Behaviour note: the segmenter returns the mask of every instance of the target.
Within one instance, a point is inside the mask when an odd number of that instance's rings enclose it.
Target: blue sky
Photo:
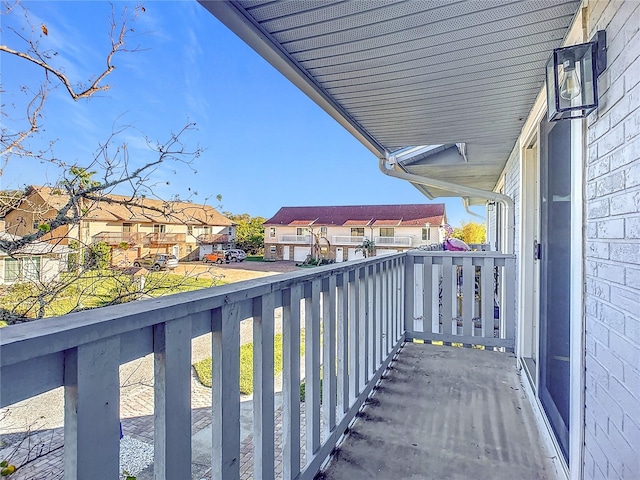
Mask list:
[[[44,131],[32,140],[36,146],[56,140],[52,152],[69,163],[85,165],[115,127],[129,126],[113,144],[127,142],[131,165],[152,159],[144,138],[163,141],[189,121],[198,125],[185,139],[188,146],[200,145],[205,151],[190,168],[179,164],[163,165],[153,173],[154,194],[167,199],[175,195],[200,203],[219,205],[214,196],[222,194],[222,211],[271,217],[281,206],[425,203],[430,202],[406,181],[387,177],[379,172],[375,156],[195,1],[167,2],[146,2],[129,39],[129,47],[140,45],[140,51],[115,55],[116,69],[107,79],[112,89],[88,100],[74,102],[60,87],[50,96],[44,114]],[[42,37],[42,47],[59,52],[51,61],[75,81],[85,81],[101,69],[110,46],[108,21],[111,5],[101,2],[42,2],[23,2],[33,26],[47,25],[48,35]],[[43,74],[39,68],[2,53],[3,105],[18,105],[17,111],[7,111],[13,119],[20,117],[26,96],[20,93],[20,85],[37,86]],[[60,172],[46,163],[13,157],[0,180],[0,188],[21,188],[29,184],[54,183]],[[2,20],[2,43],[14,48],[24,48],[8,28],[20,29],[26,25],[23,13],[18,8]],[[445,203],[451,225],[474,219],[464,211],[460,199],[435,199]],[[135,5],[115,1],[116,12]],[[9,127],[20,125],[2,118]]]

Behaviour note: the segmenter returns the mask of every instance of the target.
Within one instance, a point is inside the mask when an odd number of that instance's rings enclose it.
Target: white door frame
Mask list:
[[[570,376],[571,380],[570,393],[569,466],[563,461],[559,461],[568,479],[583,479],[584,452],[585,400],[585,319],[584,315],[585,231],[584,221],[585,183],[584,163],[587,157],[586,149],[587,139],[586,120],[564,120],[571,122],[571,246],[570,299]],[[524,126],[520,138],[521,197],[519,227],[520,237],[518,258],[520,285],[518,320],[518,357],[522,364],[522,356],[527,353],[524,345],[527,340],[525,330],[532,325],[525,323],[531,314],[524,309],[534,301],[539,309],[539,298],[533,290],[525,290],[524,276],[534,270],[532,250],[527,251],[531,242],[524,236],[535,234],[528,215],[534,216],[531,205],[525,196],[526,167],[525,162],[526,154],[524,150],[537,138],[540,121],[546,114],[546,93],[543,86]],[[537,410],[537,417],[542,420],[549,432],[550,439],[554,444],[560,458],[559,449],[536,392],[539,381],[539,360],[536,364],[536,374],[535,385],[529,385],[526,375],[522,377],[528,387],[532,403]],[[578,11],[570,32],[565,41],[565,46],[584,42],[582,26],[582,10]],[[538,185],[540,177],[538,153],[537,171]]]

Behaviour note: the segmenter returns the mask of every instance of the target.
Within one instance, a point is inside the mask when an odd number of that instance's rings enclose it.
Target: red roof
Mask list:
[[[438,203],[434,204],[376,205],[344,206],[283,207],[271,218],[266,221],[264,225],[300,225],[300,220],[317,219],[312,223],[316,226],[342,225],[366,225],[370,223],[380,225],[409,226],[417,226],[426,224],[439,225],[446,221],[445,204]]]

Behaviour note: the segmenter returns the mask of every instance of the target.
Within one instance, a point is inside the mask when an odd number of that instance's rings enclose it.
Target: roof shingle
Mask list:
[[[312,223],[316,226],[327,226],[331,225],[342,226],[366,226],[372,224],[377,225],[400,226],[417,226],[427,224],[438,225],[446,221],[445,204],[438,203],[434,204],[377,205],[340,206],[283,207],[271,218],[266,221],[264,225],[287,225],[296,226],[303,218],[306,226]],[[317,219],[314,221],[305,219]]]

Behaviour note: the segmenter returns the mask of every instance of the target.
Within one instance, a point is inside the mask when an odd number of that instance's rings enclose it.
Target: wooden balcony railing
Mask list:
[[[144,233],[134,232],[101,232],[94,236],[93,237],[93,243],[104,242],[112,246],[117,246],[124,243],[131,246],[145,244],[146,242],[146,236]]]
[[[153,246],[162,245],[174,245],[186,242],[186,234],[182,233],[151,233],[146,235],[146,240],[149,245]]]
[[[191,339],[212,332],[212,479],[239,480],[240,476],[240,393],[239,388],[240,322],[250,318],[253,323],[254,394],[253,399],[253,478],[274,479],[274,311],[282,307],[283,345],[283,478],[312,479],[346,430],[406,338],[421,338],[513,348],[514,257],[487,252],[452,254],[445,252],[412,252],[365,259],[207,289],[98,309],[4,328],[0,340],[0,408],[63,385],[65,393],[64,422],[64,476],[68,479],[113,479],[119,477],[119,365],[154,353],[154,434],[156,479],[191,479]],[[301,442],[301,370],[300,343],[302,327],[305,331],[305,442]],[[502,297],[497,327],[494,313],[495,267]],[[459,291],[462,296],[461,316],[455,314]],[[305,454],[305,465],[301,468],[301,448]]]
[[[198,244],[219,244],[230,243],[231,239],[229,235],[225,234],[201,234],[196,237]]]

